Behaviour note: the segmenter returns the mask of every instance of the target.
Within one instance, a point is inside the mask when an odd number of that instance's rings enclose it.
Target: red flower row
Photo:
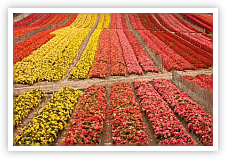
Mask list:
[[[135,37],[132,33],[132,32],[128,30],[124,30],[124,32],[129,42],[130,43],[135,55],[136,55],[136,57],[140,65],[145,72],[158,72],[158,70],[149,56],[140,45],[136,38]]]
[[[109,29],[116,29],[116,14],[110,14],[111,16],[110,20]]]
[[[133,29],[140,30],[146,29],[145,28],[142,23],[142,21],[139,17],[137,13],[129,13],[128,15],[130,22],[131,25]]]
[[[154,53],[162,59],[164,68],[168,71],[169,71],[173,70],[171,69],[181,70],[183,69],[179,66],[169,57],[163,52],[159,49],[158,48],[156,44],[148,37],[142,32],[140,31],[138,31],[140,34],[143,40],[151,49]]]
[[[140,19],[141,22],[145,28],[142,28],[143,29],[147,28],[146,29],[153,31],[155,31],[164,30],[160,27],[159,29],[158,25],[155,24],[151,18],[152,18],[150,14],[148,13],[139,13],[138,15]]]
[[[115,13],[116,15],[116,23],[117,29],[123,29],[122,23],[121,19],[122,21],[121,16],[121,14],[119,13]]]
[[[195,69],[195,67],[182,57],[178,54],[172,49],[167,45],[160,39],[150,32],[145,30],[146,31],[142,31],[154,42],[155,42],[155,43],[159,49],[172,59],[177,65],[181,67],[182,70],[188,70]]]
[[[140,100],[140,104],[142,109],[146,114],[151,124],[151,126],[154,131],[156,142],[162,144],[167,145],[171,144],[182,145],[193,145],[194,143],[190,136],[186,133],[182,127],[182,125],[178,119],[175,116],[173,112],[167,104],[162,98],[156,91],[150,83],[146,81],[133,81],[136,91],[136,93]]]
[[[187,13],[182,13],[182,14],[186,19],[187,20],[192,23],[200,27],[205,29],[207,33],[211,33],[213,31],[213,27],[212,26],[207,24],[201,20],[196,18],[198,17]]]
[[[189,98],[186,94],[182,92],[173,84],[168,80],[164,79],[154,79],[156,80],[152,80],[152,82],[155,88],[170,105],[174,112],[187,122],[187,130],[196,134],[204,145],[212,145],[212,116],[205,112],[204,108],[203,108],[190,99]]]
[[[169,35],[169,36],[183,44],[192,50],[196,53],[201,55],[207,58],[207,59],[211,59],[211,61],[213,57],[212,56],[212,55],[206,52],[195,45],[193,45],[193,44],[189,42],[184,39],[183,39],[175,34],[171,33],[172,32],[165,31],[165,34]]]
[[[187,81],[195,84],[207,90],[213,91],[213,75],[205,75],[201,74],[203,75],[198,75],[194,77],[190,76],[183,76]]]
[[[123,56],[122,50],[120,46],[120,42],[116,32],[116,30],[112,29],[113,30],[109,30],[110,38],[110,57],[111,71],[111,75],[121,76],[125,76],[126,74],[126,69],[124,61]]]
[[[125,60],[127,69],[129,74],[139,74],[137,75],[143,74],[143,72],[137,60],[132,48],[127,39],[123,31],[124,30],[117,30],[117,31],[120,41],[123,52],[124,60]]]
[[[179,22],[180,23],[182,24],[194,32],[199,33],[203,33],[201,31],[190,25],[183,20],[185,19],[180,18],[178,15],[174,14],[171,15],[175,17],[173,18],[176,18]]]
[[[67,134],[66,138],[62,141],[62,145],[64,146],[66,145],[71,146],[77,144],[100,144],[101,140],[101,136],[103,131],[103,125],[105,118],[105,111],[107,103],[106,96],[106,90],[103,86],[95,85],[94,86],[88,87],[85,91],[81,98],[80,102],[77,104],[77,108],[75,113],[74,115],[75,117],[70,121],[71,126]]]
[[[201,35],[203,34],[196,34],[190,33],[192,34],[186,33],[176,33],[177,35],[193,44],[197,46],[198,47],[200,47],[204,50],[210,53],[211,55],[213,52],[213,48],[211,39],[207,38],[208,37]]]
[[[44,14],[42,13],[35,13],[31,14],[28,16],[14,23],[14,29],[17,29],[22,28],[28,26],[35,21],[41,18]]]
[[[123,28],[124,29],[128,29],[126,20],[125,15],[125,13],[121,13],[121,21]]]
[[[14,46],[14,50],[13,63],[14,64],[31,54],[32,52],[40,47],[56,35],[50,34],[49,35],[50,31],[51,30],[47,30],[39,33],[33,36],[32,36],[24,41],[19,43]]]
[[[211,39],[210,39],[206,37],[201,34],[196,35],[198,34],[182,33],[185,32],[191,32],[191,30],[185,27],[185,26],[175,19],[174,19],[175,21],[170,20],[170,17],[174,17],[172,15],[168,14],[159,14],[155,13],[156,18],[159,20],[162,25],[172,31],[176,32],[177,35],[186,40],[208,52],[211,53],[213,52],[212,46]]]
[[[166,32],[162,33],[158,32],[153,32],[154,35],[158,37],[162,41],[171,48],[177,53],[180,55],[190,63],[197,68],[208,68],[212,66],[212,60],[203,56],[203,55],[198,54],[190,49],[190,48],[181,43],[181,42],[174,39]]]
[[[112,109],[111,113],[112,127],[112,134],[113,144],[148,144],[146,131],[146,127],[143,121],[142,122],[142,117],[136,100],[131,87],[129,83],[117,83],[112,85],[111,92],[111,103]]]
[[[89,75],[90,79],[92,77],[104,78],[102,77],[106,78],[109,73],[109,66],[110,62],[109,58],[110,51],[109,42],[110,38],[109,37],[109,33],[107,29],[103,29],[100,36],[99,41],[99,45],[92,68]]]

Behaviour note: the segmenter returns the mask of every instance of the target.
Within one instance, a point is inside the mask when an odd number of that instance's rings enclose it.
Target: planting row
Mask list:
[[[185,78],[189,83],[193,83],[199,86],[200,87],[210,91],[213,91],[213,75],[208,75],[200,74],[202,75],[198,75],[194,77],[192,76],[183,76],[183,78]]]
[[[14,123],[15,127],[18,127],[22,122],[34,108],[36,108],[41,102],[43,98],[44,100],[45,94],[42,90],[34,89],[36,90],[31,90],[30,92],[26,92],[18,96],[14,101]]]
[[[106,94],[106,89],[102,86],[92,86],[88,88],[87,88],[81,97],[76,109],[75,113],[70,122],[70,127],[67,132],[65,137],[62,142],[62,146],[66,146],[83,144],[100,144],[102,135],[105,117],[105,111],[107,103]]]
[[[77,100],[81,92],[78,90],[71,88],[67,87],[69,88],[63,88],[59,91],[55,93],[53,97],[51,97],[49,104],[46,105],[39,110],[37,115],[29,122],[27,126],[21,129],[20,128],[20,133],[16,136],[15,140],[15,144],[18,145],[49,145],[53,144],[56,140],[61,131],[65,128],[71,115],[74,111]]]
[[[177,114],[186,124],[187,131],[194,133],[199,139],[203,145],[211,145],[213,144],[212,135],[212,116],[205,111],[205,109],[200,106],[189,98],[185,93],[180,91],[176,86],[169,81],[164,79],[157,79],[152,81],[154,87],[163,98],[170,106],[176,115]]]
[[[83,21],[87,29],[79,28],[80,24],[80,18],[76,18],[77,25],[71,24],[75,27],[66,27],[55,31],[50,34],[56,34],[56,36],[43,45],[38,49],[32,52],[29,56],[25,58],[21,61],[16,63],[14,70],[15,70],[14,75],[14,79],[15,83],[28,84],[32,84],[38,81],[57,81],[61,80],[64,75],[66,75],[71,63],[74,61],[75,56],[77,56],[81,45],[84,40],[87,36],[90,30],[89,24],[88,28],[87,23]],[[94,15],[91,19],[90,25],[93,25],[95,23],[97,16]]]
[[[162,145],[195,145],[197,141],[204,145],[212,145],[213,140],[212,123],[212,116],[205,112],[203,108],[193,101],[183,92],[182,92],[168,80],[162,79],[155,79],[150,82],[144,81],[133,81],[133,86],[127,83],[116,83],[111,85],[110,96],[110,101],[108,101],[106,88],[104,86],[96,85],[88,87],[81,96],[79,103],[75,105],[81,92],[72,88],[63,88],[54,94],[47,105],[43,106],[38,112],[36,116],[23,128],[17,130],[21,131],[15,140],[15,144],[20,145],[51,145],[55,143],[60,135],[62,129],[67,131],[63,136],[61,145],[83,145],[92,144],[97,145],[104,144],[104,132],[106,132],[105,125],[110,124],[110,135],[108,132],[105,137],[112,139],[112,145],[119,145],[125,144],[130,145],[149,145],[153,142]],[[28,113],[40,103],[44,96],[44,92],[39,90],[35,90],[21,95],[16,99],[14,111],[15,115],[15,121],[18,125],[23,119],[27,117]],[[148,123],[144,122],[141,111],[145,112]],[[190,137],[189,131],[196,136],[195,140]],[[150,127],[153,132],[153,136],[147,132]],[[109,120],[106,120],[106,116],[105,112],[108,112]],[[108,104],[110,108],[109,112],[106,109]],[[135,90],[135,94],[132,89],[134,85]],[[137,95],[139,102],[137,101],[135,95]],[[66,126],[69,122],[69,127]],[[183,128],[183,123],[186,129]]]

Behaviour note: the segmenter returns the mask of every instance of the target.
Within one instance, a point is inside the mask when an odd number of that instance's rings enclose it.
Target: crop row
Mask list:
[[[68,87],[67,88],[63,88],[59,91],[55,93],[53,97],[52,96],[48,104],[41,108],[36,116],[29,122],[27,126],[21,129],[19,135],[16,136],[15,143],[17,145],[46,145],[53,144],[56,140],[61,130],[63,130],[66,126],[71,115],[74,111],[77,100],[81,92],[78,90]]]

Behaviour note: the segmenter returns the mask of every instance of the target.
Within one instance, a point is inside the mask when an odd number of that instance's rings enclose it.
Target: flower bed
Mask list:
[[[66,134],[66,138],[64,139],[63,140],[61,145],[64,146],[80,145],[82,144],[86,145],[91,144],[100,144],[101,140],[101,139],[105,117],[105,111],[107,103],[106,96],[106,90],[103,86],[95,85],[94,86],[88,87],[83,94],[79,103],[78,103],[74,118],[70,121],[71,126]]]
[[[117,31],[119,38],[120,42],[123,52],[124,59],[126,64],[127,70],[129,74],[135,74],[139,75],[143,74],[143,72],[137,60],[132,48],[125,35],[123,31],[124,30],[117,30]]]
[[[200,74],[202,75],[198,75],[194,77],[192,76],[183,76],[183,78],[185,78],[188,82],[193,83],[199,86],[200,87],[204,88],[205,89],[213,92],[213,75],[208,75]]]
[[[110,40],[110,60],[111,70],[110,74],[113,76],[125,76],[126,74],[126,69],[124,61],[123,56],[122,50],[120,46],[120,42],[116,32],[116,30],[112,29],[113,30],[109,30]]]
[[[154,131],[155,138],[157,143],[165,145],[194,145],[194,142],[188,134],[184,130],[181,123],[180,122],[176,117],[173,112],[167,104],[162,98],[156,91],[150,83],[146,81],[134,81],[134,86],[136,90],[136,93],[139,98],[141,107],[144,112],[145,110],[146,116],[147,116],[152,128]]]
[[[193,101],[189,99],[189,98],[186,94],[182,92],[173,84],[168,80],[162,79],[155,79],[157,80],[152,80],[153,85],[156,90],[161,94],[165,101],[167,101],[172,109],[173,109],[174,113],[181,117],[187,124],[187,130],[197,135],[202,144],[207,145],[211,145],[213,144],[212,135],[212,116],[205,112],[204,108],[203,108]]]
[[[86,78],[88,74],[91,67],[92,67],[96,52],[97,52],[98,46],[99,37],[101,33],[101,29],[96,29],[91,36],[87,45],[80,59],[76,65],[71,72],[69,76],[70,79],[82,79]]]
[[[145,125],[142,119],[142,116],[139,109],[139,105],[138,105],[134,95],[131,87],[129,83],[116,83],[111,86],[111,96],[110,94],[111,99],[112,113],[111,111],[112,131],[112,136],[113,144],[119,145],[123,144],[136,145],[142,145],[149,144],[147,140],[146,126]]]
[[[31,111],[39,105],[44,97],[45,97],[45,93],[41,90],[36,89],[28,92],[26,92],[18,96],[14,101],[14,123],[16,127],[20,125],[25,118],[29,115],[30,111]]]
[[[38,115],[33,118],[31,122],[29,122],[27,126],[23,128],[18,136],[16,136],[15,143],[17,145],[49,145],[53,144],[56,140],[60,131],[64,129],[65,128],[70,117],[75,108],[75,104],[77,103],[77,99],[80,95],[80,91],[76,89],[68,87],[64,88],[61,88],[61,90],[55,93],[53,97],[51,98],[49,103],[39,110]]]
[[[143,71],[148,72],[157,72],[158,74],[158,70],[149,56],[144,50],[139,43],[135,37],[132,33],[132,32],[128,30],[124,30],[124,32],[133,50],[138,62],[139,62],[139,64],[143,70]]]
[[[91,70],[89,74],[90,79],[91,78],[93,77],[102,78],[106,78],[109,73],[110,56],[109,58],[110,51],[109,40],[110,40],[109,35],[109,33],[107,29],[103,29],[100,36],[98,49],[95,57],[95,61],[94,62]]]

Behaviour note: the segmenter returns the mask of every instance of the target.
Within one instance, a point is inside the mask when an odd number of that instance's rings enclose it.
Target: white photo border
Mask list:
[[[218,8],[8,8],[8,151],[218,151]],[[213,146],[13,146],[13,63],[12,65],[13,57],[13,13],[213,13],[213,75],[214,73],[213,80],[213,128]]]

